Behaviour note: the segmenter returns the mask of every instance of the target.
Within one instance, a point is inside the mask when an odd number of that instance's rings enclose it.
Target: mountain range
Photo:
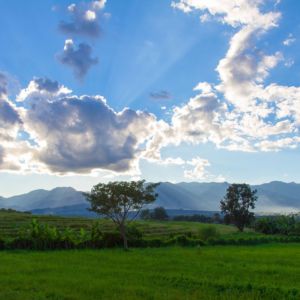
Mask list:
[[[0,197],[0,208],[10,208],[21,211],[29,211],[40,214],[75,215],[90,216],[94,215],[87,210],[88,204],[81,192],[69,187],[60,187],[52,190],[37,190],[24,194],[7,198]],[[175,184],[167,182],[162,182],[157,189],[159,196],[155,203],[149,207],[163,206],[167,209],[183,211],[218,211],[220,201],[224,196],[229,185],[227,182],[221,183],[214,183],[184,182]],[[288,183],[278,181],[250,186],[257,190],[258,200],[256,206],[256,212],[275,213],[282,213],[300,211],[300,184],[294,183]]]

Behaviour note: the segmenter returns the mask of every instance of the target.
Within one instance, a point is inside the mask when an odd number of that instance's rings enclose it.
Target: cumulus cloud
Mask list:
[[[27,88],[21,90],[19,94],[16,99],[19,103],[20,102],[30,99],[39,98],[37,99],[46,98],[49,102],[49,100],[54,99],[57,97],[69,94],[73,91],[64,86],[59,84],[57,81],[53,81],[47,78],[33,78],[35,79],[31,80]]]
[[[0,72],[0,138],[1,142],[0,149],[0,170],[20,170],[20,163],[23,147],[27,146],[17,140],[17,136],[20,129],[22,128],[23,124],[20,113],[17,107],[9,100],[8,95],[8,81],[7,76]]]
[[[98,59],[92,57],[92,48],[88,44],[84,43],[80,43],[77,49],[74,44],[73,40],[70,39],[65,41],[65,45],[64,48],[63,53],[58,56],[59,61],[63,64],[69,67],[73,70],[74,74],[77,78],[82,79],[87,73],[92,66],[98,64]]]
[[[151,114],[126,108],[119,112],[113,111],[102,96],[84,96],[66,95],[57,91],[66,90],[62,86],[47,79],[33,79],[27,88],[20,92],[22,97],[24,129],[29,135],[35,146],[31,150],[32,160],[38,162],[44,171],[63,174],[68,173],[87,173],[99,169],[117,172],[129,172],[138,168],[138,160],[141,153],[142,144],[154,134],[157,124],[156,118]]]
[[[265,36],[269,30],[278,26],[278,21],[281,16],[279,12],[273,11],[262,11],[261,7],[265,1],[257,0],[238,0],[234,1],[228,0],[182,0],[172,2],[172,6],[186,13],[197,11],[203,14],[203,18],[209,20],[216,20],[231,26],[237,30],[229,41],[229,48],[224,58],[219,61],[216,70],[219,74],[220,82],[216,84],[200,83],[194,90],[200,90],[202,99],[204,94],[214,93],[215,102],[220,104],[214,108],[213,114],[209,117],[199,116],[199,109],[190,104],[196,101],[190,100],[184,107],[174,109],[173,122],[178,118],[178,112],[186,116],[197,129],[190,131],[185,130],[191,126],[184,122],[177,122],[177,127],[182,127],[185,134],[185,141],[188,135],[193,142],[200,143],[207,140],[212,141],[221,147],[231,150],[254,151],[273,151],[280,149],[297,146],[299,142],[299,118],[300,106],[299,87],[280,86],[274,83],[266,85],[265,81],[272,69],[283,60],[283,55],[279,52],[267,54],[257,47],[257,41]],[[293,42],[293,36],[289,35],[283,44],[288,45]],[[198,133],[202,132],[202,135],[196,134],[196,138],[192,138],[192,132]]]
[[[17,124],[21,123],[21,120],[19,115],[14,105],[9,100],[7,94],[8,93],[7,88],[8,84],[7,77],[2,73],[0,73],[0,129],[2,133],[1,137],[4,138],[2,137],[8,133],[6,132],[5,134],[5,131],[13,127]]]
[[[76,4],[72,4],[68,6],[68,12],[70,16],[70,21],[63,21],[59,24],[59,28],[61,32],[69,36],[82,36],[96,38],[100,36],[101,30],[99,22],[100,15],[99,13],[105,6],[106,0],[100,0],[98,1],[94,1],[86,3]]]
[[[84,2],[77,4],[74,3],[68,6],[68,13],[70,17],[70,21],[61,21],[59,25],[60,31],[69,37],[65,42],[64,51],[58,56],[58,60],[63,64],[69,67],[73,70],[75,76],[82,80],[92,66],[98,64],[98,58],[92,56],[92,48],[86,41],[79,43],[77,48],[72,40],[79,37],[82,38],[99,38],[101,31],[99,20],[101,16],[101,12],[104,8],[107,0],[96,0],[98,1]]]

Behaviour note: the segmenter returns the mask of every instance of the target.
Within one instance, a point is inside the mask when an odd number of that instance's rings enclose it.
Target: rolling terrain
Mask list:
[[[0,198],[0,208],[10,208],[22,211],[31,211],[38,214],[44,214],[88,216],[93,216],[93,214],[87,211],[88,205],[82,193],[70,187],[56,188],[50,191],[44,190],[36,190],[29,193],[8,198]],[[150,207],[162,206],[170,210],[214,211],[219,211],[219,202],[223,197],[229,184],[225,182],[223,183],[199,183],[195,182],[187,183],[184,182],[175,184],[164,182],[156,189],[159,195],[157,201]],[[256,207],[257,212],[273,213],[294,212],[300,210],[300,184],[275,181],[269,183],[252,186],[252,188],[257,189],[259,198]]]

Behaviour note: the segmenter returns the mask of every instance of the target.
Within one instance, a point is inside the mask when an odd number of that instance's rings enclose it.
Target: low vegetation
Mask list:
[[[300,220],[299,220],[297,215],[283,215],[279,216],[273,216],[257,218],[254,223],[254,227],[255,231],[270,235],[274,234],[278,234],[290,236],[300,236]]]
[[[73,218],[73,219],[58,217],[32,216],[27,214],[12,212],[0,213],[1,224],[0,239],[0,249],[24,249],[47,250],[62,249],[103,248],[122,247],[123,243],[122,237],[113,222],[104,219],[100,220]],[[255,245],[265,243],[282,242],[287,243],[300,242],[300,235],[290,235],[288,236],[281,234],[270,235],[249,229],[241,233],[231,226],[218,224],[205,224],[193,222],[155,221],[137,221],[126,226],[126,235],[128,238],[128,245],[131,247],[154,247],[187,246],[230,245]],[[12,224],[19,225],[17,229],[10,227]]]
[[[119,249],[100,250],[77,250],[44,252],[22,251],[0,251],[1,270],[0,275],[1,288],[0,293],[0,299],[11,300],[38,300],[42,299],[61,300],[76,300],[87,299],[91,300],[106,299],[112,300],[117,299],[127,300],[144,299],[173,299],[206,300],[213,299],[248,300],[261,299],[268,300],[281,299],[298,300],[300,296],[300,258],[299,245],[293,244],[270,244],[254,247],[219,246],[198,248],[185,248],[179,247],[136,249],[126,252]]]

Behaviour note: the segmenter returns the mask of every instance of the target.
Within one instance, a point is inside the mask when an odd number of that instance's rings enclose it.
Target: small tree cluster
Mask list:
[[[140,218],[144,220],[150,220],[165,221],[169,219],[169,217],[164,207],[157,207],[152,211],[151,211],[148,209],[146,209],[141,211]]]

